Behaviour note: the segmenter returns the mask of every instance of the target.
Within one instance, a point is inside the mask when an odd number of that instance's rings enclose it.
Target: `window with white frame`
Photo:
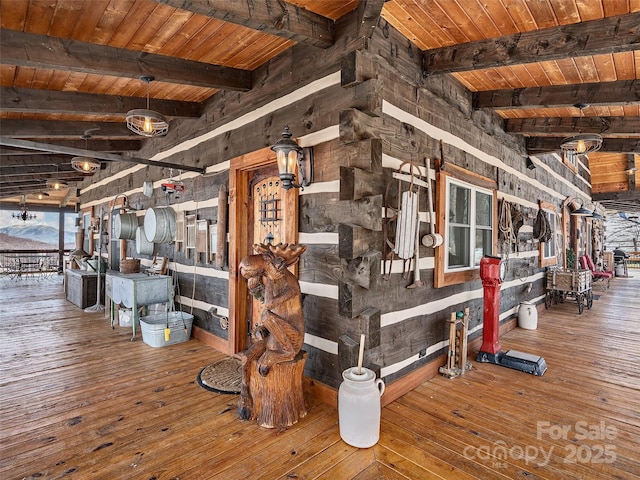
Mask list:
[[[445,272],[473,269],[478,267],[483,256],[493,254],[494,195],[491,190],[484,189],[453,178],[448,177],[446,192],[446,234],[445,243],[447,250],[445,257]]]

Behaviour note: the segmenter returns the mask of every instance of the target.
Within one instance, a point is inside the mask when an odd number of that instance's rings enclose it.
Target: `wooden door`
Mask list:
[[[270,243],[275,245],[283,242],[283,208],[281,182],[277,174],[277,166],[271,166],[255,171],[251,184],[249,222],[249,245]],[[247,333],[250,334],[253,325],[258,323],[262,315],[263,304],[253,297],[247,312]]]
[[[267,148],[232,159],[229,174],[229,328],[227,346],[227,353],[234,354],[245,350],[248,336],[248,325],[258,313],[248,292],[246,280],[239,274],[238,265],[245,256],[253,253],[253,243],[265,243],[269,240],[273,243],[298,243],[298,190],[294,188],[287,191],[282,190],[277,174],[275,153]]]

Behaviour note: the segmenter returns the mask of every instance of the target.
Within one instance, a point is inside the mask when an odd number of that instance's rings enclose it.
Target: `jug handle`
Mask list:
[[[382,396],[385,390],[385,384],[382,379],[377,379],[376,381],[376,385],[380,393],[380,396]]]

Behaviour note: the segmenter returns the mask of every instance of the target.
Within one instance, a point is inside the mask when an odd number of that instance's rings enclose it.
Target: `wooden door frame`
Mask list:
[[[242,258],[252,253],[252,245],[250,245],[246,234],[247,228],[246,222],[251,188],[250,181],[254,171],[266,166],[277,163],[275,153],[267,147],[260,150],[237,157],[230,161],[229,178],[229,292],[228,296],[229,324],[227,350],[228,355],[234,355],[245,350],[246,346],[247,329],[246,325],[247,305],[246,300],[248,293],[246,280],[239,275],[238,265]],[[298,190],[293,188],[282,192],[282,207],[284,212],[292,212],[292,215],[283,217],[284,226],[283,230],[284,242],[289,243],[297,243],[298,235]]]

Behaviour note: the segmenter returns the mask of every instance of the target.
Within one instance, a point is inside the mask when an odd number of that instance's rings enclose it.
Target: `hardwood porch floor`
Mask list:
[[[614,279],[611,290],[600,293],[592,309],[579,316],[574,302],[558,305],[540,314],[538,331],[515,329],[501,339],[502,347],[543,355],[549,368],[543,377],[535,377],[501,367],[473,362],[473,369],[460,379],[434,378],[382,409],[381,441],[373,448],[358,451],[340,440],[335,409],[308,397],[309,415],[287,431],[279,432],[260,428],[252,422],[240,422],[236,416],[236,396],[214,394],[199,387],[195,380],[200,368],[223,356],[195,340],[165,348],[152,349],[141,341],[129,342],[130,328],[111,329],[102,313],[85,313],[64,299],[61,279],[31,285],[3,282],[0,298],[0,478],[5,479],[239,479],[447,479],[469,478],[584,479],[640,479],[640,277]]]

